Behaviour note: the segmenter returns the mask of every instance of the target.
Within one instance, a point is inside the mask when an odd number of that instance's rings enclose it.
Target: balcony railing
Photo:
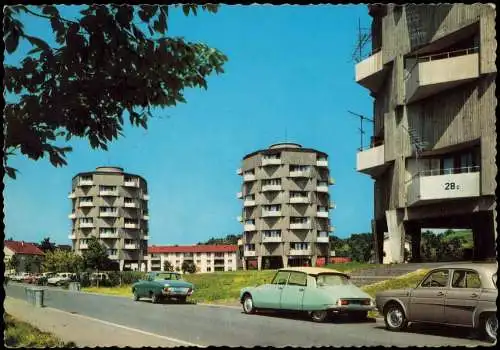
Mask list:
[[[238,175],[241,175],[242,173],[242,168],[238,168],[236,171],[237,176]]]
[[[88,244],[86,243],[80,243],[79,246],[80,249],[88,249]]]
[[[326,160],[319,160],[319,158],[316,162],[316,166],[321,167],[328,167],[328,161]]]
[[[79,224],[79,227],[82,228],[92,228],[94,227],[94,223],[84,222],[83,222]]]
[[[68,235],[68,238],[72,240],[75,240],[76,239],[76,235],[75,234],[72,234]]]
[[[93,186],[93,180],[80,180],[78,183],[79,186]]]
[[[316,242],[319,243],[329,243],[329,238],[328,236],[324,237],[326,236],[317,236]]]
[[[373,176],[375,176],[383,170],[385,164],[384,159],[384,152],[385,148],[383,144],[378,146],[363,150],[357,153],[357,171],[363,173]]]
[[[407,190],[407,205],[412,205],[427,202],[439,202],[461,198],[471,198],[480,196],[480,166],[467,167],[454,169],[431,170],[421,171],[410,180]]]
[[[69,199],[73,199],[76,198],[76,194],[74,192],[70,192],[72,193],[69,193],[68,197]]]
[[[130,243],[132,244],[124,244],[124,249],[138,249],[138,245],[134,243]]]
[[[79,206],[80,207],[93,207],[94,205],[92,201],[80,201]]]
[[[118,215],[119,215],[117,210],[115,211],[104,211],[99,213],[99,216],[102,217],[118,217]]]
[[[406,78],[405,86],[406,90],[405,95],[406,103],[410,103],[441,92],[472,80],[479,78],[479,47],[472,47],[472,48],[416,57],[407,59],[407,64],[414,64],[410,67],[410,71]]]
[[[124,182],[124,186],[127,187],[133,187],[138,188],[139,186],[139,182],[135,180],[127,180],[125,181]]]
[[[292,203],[310,203],[310,201],[308,197],[306,196],[297,196],[293,197],[290,197],[289,202]]]
[[[304,222],[300,223],[290,223],[290,229],[310,229],[311,227],[311,222]]]
[[[280,210],[271,211],[267,210],[262,210],[262,217],[278,217],[282,216],[282,214]]]
[[[327,211],[317,211],[316,216],[319,217],[324,218],[328,218],[329,216],[329,212]]]
[[[76,219],[76,213],[72,213],[68,215],[68,218],[71,219]]]
[[[243,222],[243,217],[241,216],[237,216],[236,219],[238,222]]]
[[[244,252],[244,256],[247,257],[247,256],[250,257],[256,256],[256,251],[252,251],[246,250]]]
[[[316,190],[318,192],[323,192],[328,193],[328,185],[326,184],[320,184],[322,185],[317,185]]]
[[[139,224],[137,223],[124,223],[124,228],[139,228]]]
[[[244,231],[255,231],[256,229],[256,228],[255,224],[253,224],[247,223],[249,224],[244,224]]]
[[[289,172],[289,177],[294,177],[298,178],[303,177],[310,177],[311,173],[311,171],[309,170],[294,170]]]
[[[240,199],[243,197],[243,193],[242,192],[238,192],[236,195],[237,198]]]
[[[133,208],[137,208],[139,207],[137,203],[135,202],[124,202],[124,207]]]
[[[250,173],[246,173],[244,174],[243,175],[243,180],[246,181],[252,181],[256,180],[256,178],[255,174]]]
[[[149,214],[143,214],[142,218],[144,219],[142,220],[149,220]]]
[[[263,158],[262,161],[262,166],[273,165],[280,165],[281,163],[281,159],[279,158]]]
[[[111,260],[117,260],[118,258],[118,254],[111,254],[107,256],[109,257],[108,258]]]
[[[144,199],[142,200],[149,200],[150,198],[151,197],[147,194],[143,194],[142,198]]]
[[[382,56],[382,51],[378,51],[362,61],[355,65],[355,78],[357,83],[370,90],[373,92],[377,92],[383,83],[386,70],[383,65]]]
[[[119,194],[118,190],[100,190],[99,193],[100,196],[119,196]]]
[[[113,232],[115,233],[109,232],[99,233],[99,238],[106,239],[115,239],[119,237],[119,236],[118,232]]]
[[[291,256],[300,256],[309,255],[311,254],[311,250],[310,248],[308,249],[290,249],[289,254]]]
[[[149,240],[149,235],[144,235],[142,239],[145,240]]]
[[[264,243],[278,243],[282,242],[282,237],[280,236],[263,236],[262,241]]]
[[[253,199],[245,199],[243,205],[244,203],[244,207],[248,207],[255,206],[256,204],[255,200]]]
[[[262,192],[269,191],[281,191],[282,189],[282,188],[281,184],[267,184],[262,186]]]

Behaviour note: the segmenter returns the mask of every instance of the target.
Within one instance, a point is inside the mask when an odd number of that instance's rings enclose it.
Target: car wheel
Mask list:
[[[140,299],[138,293],[137,295],[137,291],[135,289],[133,292],[133,299],[134,301],[138,301]]]
[[[482,324],[483,330],[484,335],[486,339],[487,340],[491,342],[495,342],[497,337],[497,335],[498,321],[496,316],[494,313],[490,313],[484,317]]]
[[[354,311],[349,314],[349,316],[352,320],[357,321],[364,321],[366,320],[368,316],[368,312],[366,311]]]
[[[247,314],[253,314],[255,313],[255,309],[251,295],[248,294],[244,296],[243,303],[243,311]]]
[[[315,311],[312,311],[310,314],[312,321],[320,323],[325,321],[327,319],[328,315],[328,311],[326,310],[319,310]]]
[[[159,296],[157,294],[151,293],[151,299],[153,304],[155,304],[159,302],[160,300]]]
[[[399,331],[405,328],[408,322],[405,315],[403,308],[398,304],[392,304],[387,307],[384,313],[384,318],[385,324],[387,329],[391,331]]]

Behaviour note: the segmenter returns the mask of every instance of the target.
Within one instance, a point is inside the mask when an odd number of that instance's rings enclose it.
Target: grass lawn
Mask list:
[[[5,326],[4,339],[4,344],[6,347],[27,348],[64,347],[75,347],[75,343],[65,343],[61,340],[50,333],[43,332],[27,323],[18,320],[5,312],[4,317]]]

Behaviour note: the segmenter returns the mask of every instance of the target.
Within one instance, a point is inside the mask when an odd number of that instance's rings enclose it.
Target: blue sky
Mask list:
[[[242,232],[242,227],[235,217],[240,215],[242,202],[235,197],[241,186],[241,177],[235,174],[244,155],[285,140],[328,153],[331,176],[336,180],[336,185],[330,187],[330,195],[338,207],[329,213],[338,236],[346,237],[353,233],[370,232],[370,221],[373,215],[373,183],[370,177],[356,172],[356,153],[359,146],[359,121],[348,114],[347,109],[368,116],[372,116],[372,99],[367,91],[354,82],[354,63],[350,61],[357,33],[358,18],[366,28],[370,22],[365,5],[284,6],[256,5],[252,6],[222,6],[217,14],[200,14],[196,17],[184,17],[180,11],[170,11],[169,34],[182,36],[191,41],[203,42],[224,52],[229,57],[224,74],[208,78],[208,90],[186,90],[187,104],[157,111],[147,130],[125,126],[125,137],[111,144],[108,152],[92,150],[86,140],[71,140],[74,150],[68,157],[68,167],[54,168],[46,158],[36,162],[20,156],[10,159],[10,165],[20,170],[17,180],[4,179],[5,237],[36,242],[47,236],[57,243],[69,243],[71,205],[67,195],[71,189],[71,178],[78,172],[94,170],[98,165],[119,165],[129,172],[141,175],[148,181],[150,200],[150,244],[194,244],[208,239]],[[51,36],[50,27],[30,18],[24,22],[26,31],[47,38]],[[5,63],[14,64],[27,47],[23,44],[18,53],[7,57]],[[63,15],[72,16],[77,8],[59,7]],[[366,130],[365,145],[372,131]]]

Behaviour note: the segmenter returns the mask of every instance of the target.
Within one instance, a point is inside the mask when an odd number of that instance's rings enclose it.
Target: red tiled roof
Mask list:
[[[238,248],[237,245],[195,245],[191,246],[148,246],[148,253],[154,254],[163,253],[194,253],[229,252],[236,252]]]
[[[43,251],[41,250],[32,243],[30,243],[22,241],[17,241],[5,240],[4,243],[5,247],[9,248],[11,250],[16,254],[35,255],[44,255]]]

